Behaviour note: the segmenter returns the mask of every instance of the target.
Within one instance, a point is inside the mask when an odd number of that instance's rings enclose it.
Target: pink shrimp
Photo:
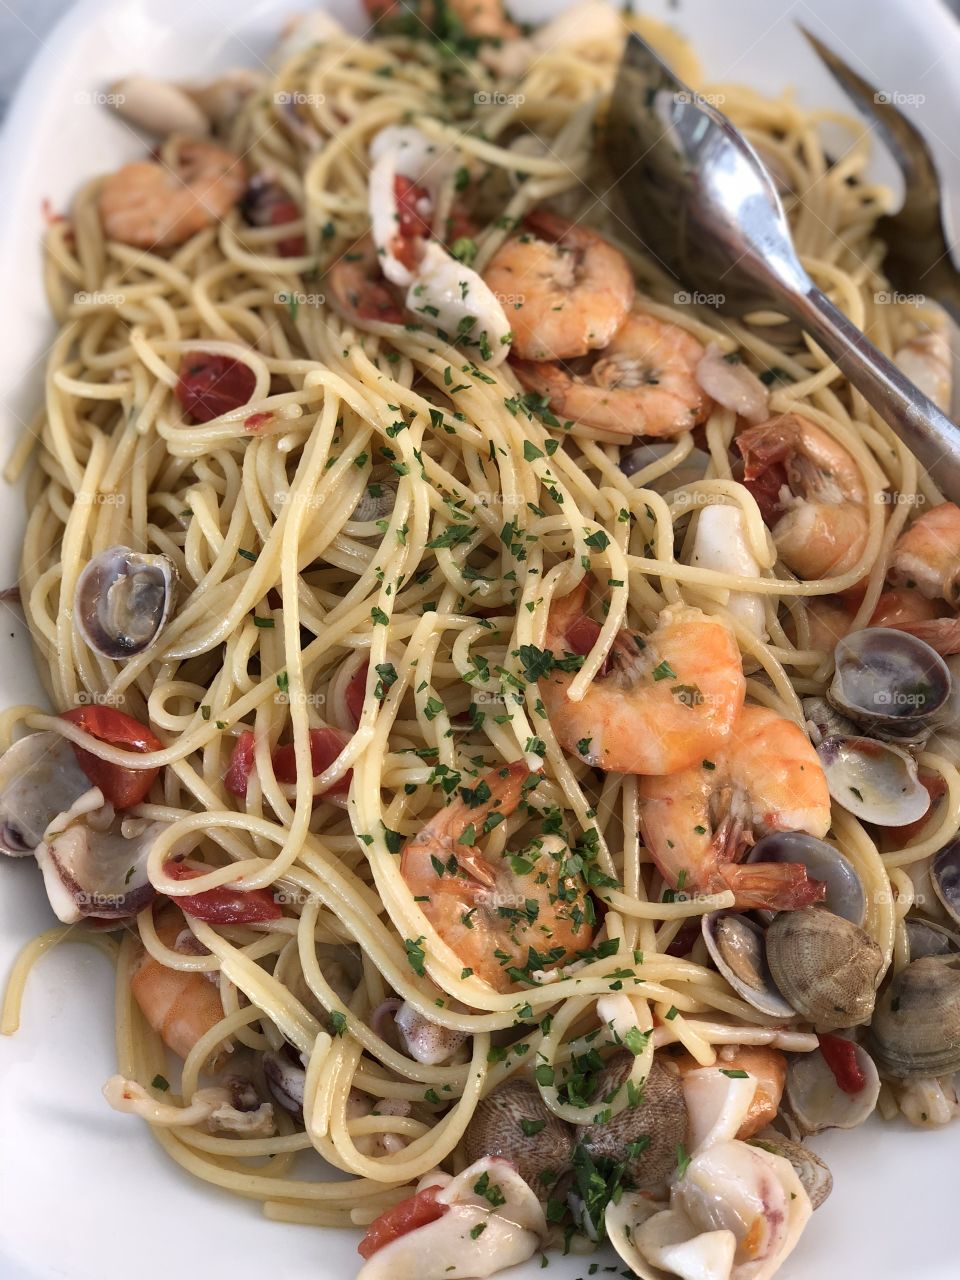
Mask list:
[[[732,889],[739,908],[793,909],[810,905],[823,897],[824,884],[810,880],[801,864],[769,863],[738,864],[756,837],[776,831],[804,831],[819,838],[827,834],[831,819],[827,780],[812,744],[797,724],[762,706],[743,706],[728,741],[690,767],[665,777],[645,777],[640,781],[641,833],[659,872],[670,885],[690,893],[714,893]]]

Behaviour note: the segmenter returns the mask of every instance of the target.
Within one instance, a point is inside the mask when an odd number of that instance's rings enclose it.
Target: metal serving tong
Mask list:
[[[775,306],[799,323],[825,350],[847,378],[904,441],[947,497],[960,502],[960,429],[895,366],[812,282],[799,262],[773,180],[752,147],[723,115],[686,86],[645,42],[631,32],[620,66],[603,143],[623,207],[632,220],[644,247],[689,290],[724,312],[738,316]]]

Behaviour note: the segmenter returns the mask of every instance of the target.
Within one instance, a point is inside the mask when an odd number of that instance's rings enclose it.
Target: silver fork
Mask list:
[[[899,212],[880,218],[875,231],[888,247],[883,269],[893,286],[904,293],[922,292],[942,303],[960,323],[960,276],[953,262],[942,218],[943,201],[941,183],[931,151],[922,134],[893,103],[808,30],[798,23],[797,27],[860,112],[869,118],[892,154],[904,177],[904,201]]]
[[[718,310],[738,315],[775,305],[792,317],[824,348],[849,381],[900,436],[948,497],[960,502],[960,431],[813,283],[800,264],[774,183],[754,150],[728,120],[682,82],[646,43],[631,33],[621,62],[604,138],[607,161],[616,178],[615,193],[645,248],[688,289],[712,296]]]

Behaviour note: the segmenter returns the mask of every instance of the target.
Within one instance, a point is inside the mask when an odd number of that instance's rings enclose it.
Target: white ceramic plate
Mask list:
[[[255,1207],[195,1181],[169,1162],[137,1121],[113,1113],[101,1099],[101,1084],[114,1069],[110,967],[98,953],[66,946],[45,957],[30,979],[20,1033],[0,1046],[0,1276],[4,1280],[107,1280],[133,1273],[140,1280],[166,1280],[187,1273],[214,1280],[261,1274],[292,1280],[346,1280],[357,1272],[356,1235],[268,1223]],[[0,442],[6,451],[40,401],[45,347],[52,333],[40,286],[41,201],[63,208],[80,182],[138,153],[138,143],[95,100],[115,77],[133,70],[183,78],[240,63],[257,64],[287,12],[310,6],[302,0],[85,0],[57,28],[21,85],[0,145]],[[883,90],[906,95],[933,144],[950,191],[960,193],[960,158],[952,149],[960,106],[960,86],[951,75],[960,54],[960,29],[936,0],[727,0],[658,0],[643,9],[672,22],[693,40],[712,79],[738,80],[770,93],[792,85],[805,105],[844,105],[833,84],[793,29],[795,20],[813,28]],[[816,1145],[834,1169],[835,1191],[780,1274],[788,1280],[839,1276],[947,1280],[960,1274],[954,1227],[957,1129],[927,1133],[877,1122],[858,1132],[826,1134]],[[5,859],[0,871],[0,975],[24,942],[52,922],[34,865]],[[0,610],[0,706],[42,698],[23,624],[16,611]],[[15,580],[23,518],[21,496],[7,491],[0,502],[0,586]],[[551,1259],[547,1276],[564,1280],[586,1275],[591,1261],[613,1262],[602,1254],[597,1259]],[[545,0],[517,0],[515,11],[523,18],[545,16],[563,5]],[[359,31],[358,0],[330,0],[330,9]],[[536,1266],[512,1273],[515,1280],[543,1275]],[[894,181],[893,167],[879,159],[877,173]]]

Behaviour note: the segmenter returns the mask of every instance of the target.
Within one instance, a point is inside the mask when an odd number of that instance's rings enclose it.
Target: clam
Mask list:
[[[522,1079],[510,1079],[480,1101],[464,1134],[463,1148],[467,1161],[471,1163],[487,1155],[509,1160],[527,1184],[540,1195],[545,1195],[548,1186],[552,1186],[556,1176],[569,1168],[573,1149],[573,1132],[571,1127],[547,1109],[536,1086]]]
[[[349,518],[351,522],[371,523],[383,518],[388,518],[393,510],[397,494],[397,485],[391,482],[372,479],[366,486]]]
[[[951,678],[947,665],[931,646],[914,635],[890,628],[867,628],[841,638],[835,648],[835,673],[827,695],[829,701],[846,716],[878,736],[905,742],[923,741],[950,696]]]
[[[276,1101],[286,1110],[297,1115],[302,1115],[305,1085],[305,1069],[292,1062],[283,1051],[275,1053],[269,1052],[264,1054],[262,1061],[265,1079]]]
[[[604,1221],[612,1245],[640,1280],[664,1280],[671,1276],[698,1277],[755,1277],[764,1280],[772,1275],[795,1246],[813,1208],[792,1163],[777,1154],[732,1139],[694,1154],[683,1176],[674,1183],[668,1208],[631,1192],[609,1202]],[[734,1266],[736,1256],[743,1260]]]
[[[164,555],[141,554],[123,546],[113,546],[98,554],[85,567],[78,578],[74,600],[75,621],[85,641],[96,652],[109,659],[122,660],[143,652],[155,643],[172,611],[176,594],[177,572],[174,563]]]
[[[692,448],[681,461],[676,463],[667,471],[646,482],[644,486],[665,495],[680,487],[694,483],[704,478],[710,463],[709,454],[697,448]],[[658,464],[676,449],[676,443],[650,442],[621,449],[620,468],[626,476],[630,477],[643,470]]]
[[[86,918],[119,921],[137,914],[156,896],[147,874],[147,861],[154,842],[168,824],[116,814],[111,804],[104,804],[99,789],[90,789],[71,809],[59,815],[49,826],[35,853],[51,906],[59,919],[68,925]],[[191,836],[173,846],[171,857],[188,854],[198,838]]]
[[[858,735],[855,724],[841,716],[821,698],[807,698],[802,702],[809,730],[826,777],[831,797],[862,821],[883,826],[902,826],[922,818],[930,806],[930,795],[919,779],[916,760],[907,750],[890,742]]]
[[[153,824],[147,831],[147,838],[125,836],[122,831],[98,832],[84,823],[75,823],[66,830],[41,844],[35,852],[50,903],[58,918],[65,923],[75,923],[84,918],[119,920],[134,916],[154,898],[155,891],[146,874],[146,862],[150,847],[162,824]]]
[[[701,929],[708,950],[718,970],[734,990],[752,1006],[768,1016],[787,1019],[796,1017],[796,1012],[779,991],[770,972],[766,959],[763,929],[747,916],[732,912],[717,912],[703,916]]]
[[[892,1078],[907,1080],[944,1076],[960,1070],[960,974],[953,959],[924,956],[914,960],[898,973],[878,1001],[871,1025],[871,1046],[881,1071]]]
[[[861,1045],[854,1046],[854,1059],[864,1079],[863,1087],[855,1093],[846,1092],[839,1087],[833,1072],[819,1049],[812,1052],[792,1055],[788,1065],[785,1089],[788,1117],[793,1120],[800,1134],[807,1135],[831,1128],[850,1129],[862,1124],[875,1109],[880,1089],[880,1079],[875,1061]]]
[[[468,1038],[468,1034],[463,1031],[443,1026],[425,1017],[407,1001],[402,1001],[395,1014],[394,1022],[401,1040],[408,1054],[418,1062],[430,1065],[439,1065],[452,1060]]]
[[[625,1162],[626,1172],[634,1186],[640,1189],[655,1187],[669,1181],[676,1168],[678,1144],[686,1143],[688,1127],[688,1116],[683,1087],[678,1074],[655,1057],[644,1084],[643,1096],[636,1106],[628,1107],[606,1122],[577,1126],[577,1139],[592,1155]],[[598,1075],[596,1101],[611,1096],[624,1082],[632,1067],[632,1056],[622,1053],[615,1055]]]
[[[960,954],[960,936],[936,922],[920,917],[907,916],[905,923],[910,959],[914,960],[924,956],[944,956]]]
[[[960,838],[956,838],[945,847],[933,858],[930,870],[931,882],[935,893],[945,910],[954,922],[960,923]]]
[[[852,863],[840,852],[828,843],[804,832],[774,832],[762,838],[750,851],[745,861],[766,863],[779,862],[804,865],[811,879],[823,882],[827,888],[821,907],[860,926],[865,917],[866,903],[863,885]]]
[[[820,1030],[849,1027],[867,1020],[873,1009],[884,956],[877,943],[862,929],[848,920],[816,906],[778,914],[766,931],[766,956],[775,982],[784,997],[799,1014]]]
[[[785,1159],[792,1165],[815,1210],[823,1204],[832,1191],[833,1181],[830,1169],[820,1157],[803,1144],[777,1135],[750,1138],[749,1144]]]
[[[0,759],[0,851],[11,856],[24,856],[33,853],[50,823],[60,813],[69,810],[82,795],[91,790],[92,784],[79,765],[71,743],[59,734],[50,731],[27,735],[13,743]]]

